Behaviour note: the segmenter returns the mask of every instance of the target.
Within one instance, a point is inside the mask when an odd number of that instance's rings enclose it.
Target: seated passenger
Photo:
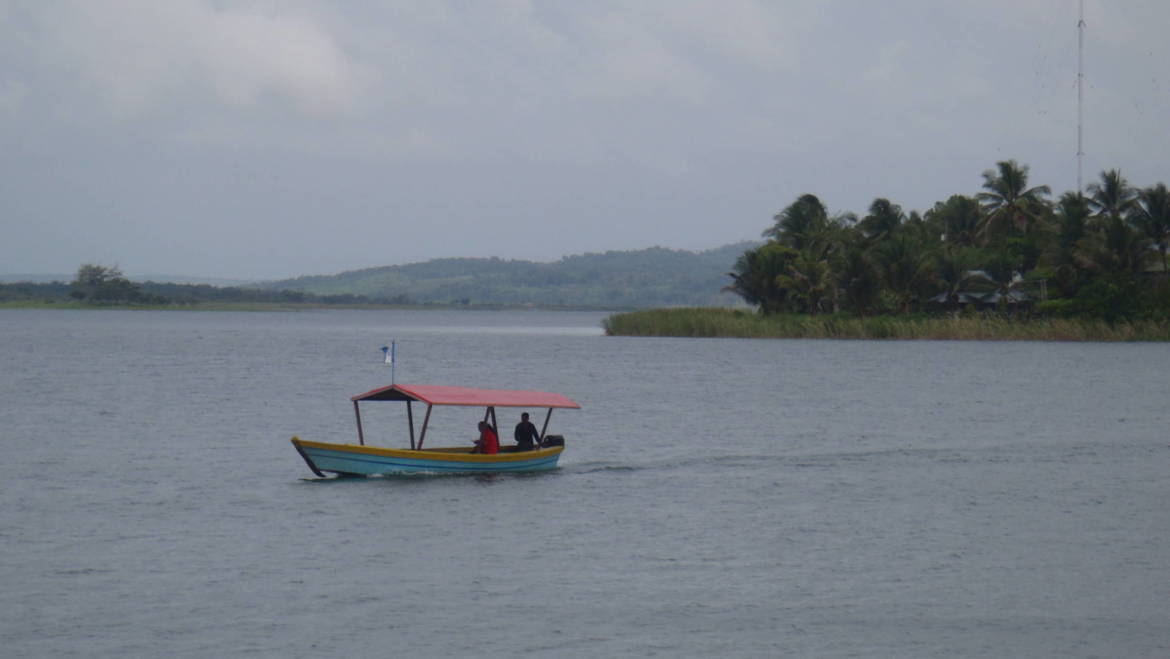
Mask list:
[[[480,438],[474,441],[475,447],[471,453],[496,454],[499,452],[499,446],[498,437],[490,425],[482,421],[477,425],[480,432]]]

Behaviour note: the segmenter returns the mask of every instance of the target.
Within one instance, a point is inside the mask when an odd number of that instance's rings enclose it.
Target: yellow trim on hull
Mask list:
[[[349,453],[403,458],[424,459],[432,458],[455,462],[482,463],[497,463],[520,462],[559,454],[564,450],[563,446],[550,447],[529,451],[505,451],[491,455],[470,453],[472,447],[442,447],[419,449],[399,449],[360,445],[328,443],[303,440],[293,436],[292,441],[296,446],[339,451]]]

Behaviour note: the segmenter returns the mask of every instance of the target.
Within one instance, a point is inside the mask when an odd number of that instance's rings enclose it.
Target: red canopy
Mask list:
[[[496,407],[580,408],[579,404],[560,394],[537,391],[490,389],[436,385],[392,385],[377,389],[352,397],[353,401],[377,400],[382,401],[396,401],[417,400],[433,405]]]

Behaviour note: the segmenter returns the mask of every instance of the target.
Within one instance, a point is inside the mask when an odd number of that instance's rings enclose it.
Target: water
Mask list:
[[[870,342],[642,339],[602,337],[596,313],[339,311],[294,313],[106,312],[0,310],[0,483],[0,644],[6,656],[101,657],[537,656],[758,657],[1149,657],[1170,655],[1170,442],[1166,404],[1170,346],[1153,344]],[[569,440],[559,471],[528,476],[315,480],[287,438],[352,441],[355,434],[350,396],[388,383],[379,347],[399,340],[398,381],[551,390],[574,397],[585,409],[554,412],[550,429]],[[362,415],[372,442],[403,444],[401,408],[367,404]],[[439,412],[428,437],[470,441],[475,421]]]

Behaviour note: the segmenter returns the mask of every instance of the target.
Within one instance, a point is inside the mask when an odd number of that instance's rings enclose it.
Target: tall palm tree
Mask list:
[[[1138,274],[1143,270],[1151,240],[1132,228],[1122,217],[1108,215],[1100,219],[1096,229],[1090,231],[1078,243],[1074,254],[1077,261],[1082,267],[1103,275]]]
[[[1142,190],[1138,193],[1136,203],[1131,212],[1131,220],[1150,240],[1160,253],[1163,267],[1163,274],[1167,273],[1167,252],[1170,245],[1170,192],[1164,183],[1159,184]]]
[[[813,315],[822,310],[823,303],[832,296],[836,286],[834,275],[826,259],[819,259],[808,251],[799,254],[788,266],[787,272],[778,276],[777,284],[788,290],[789,294],[808,314]]]
[[[944,229],[942,224],[930,218],[925,217],[917,211],[911,211],[898,229],[898,232],[903,232],[911,236],[925,248],[932,250],[940,246],[943,241]]]
[[[763,232],[763,236],[772,238],[788,246],[799,250],[804,248],[817,234],[822,233],[829,224],[829,218],[826,208],[816,196],[811,194],[804,194],[774,217],[774,225]]]
[[[1133,229],[1126,221],[1126,216],[1130,216],[1134,208],[1138,193],[1126,180],[1117,168],[1100,172],[1100,181],[1087,186],[1089,206],[1095,211],[1095,223],[1077,245],[1076,257],[1080,265],[1094,272],[1107,275],[1122,274],[1137,274],[1143,269],[1150,241],[1145,235]]]
[[[882,286],[880,273],[873,263],[869,253],[860,245],[855,244],[846,246],[835,264],[836,280],[841,288],[846,305],[856,314],[864,316],[877,305]]]
[[[1127,182],[1118,169],[1113,169],[1100,172],[1101,181],[1087,186],[1089,204],[1095,210],[1098,217],[1120,218],[1131,209],[1137,196],[1137,191]]]
[[[761,247],[747,251],[737,259],[732,272],[727,273],[734,281],[721,290],[737,294],[749,304],[758,307],[764,315],[778,312],[784,309],[787,303],[788,291],[777,283],[777,278],[787,272],[788,264],[796,257],[797,252],[774,241],[771,241]]]
[[[914,237],[910,231],[900,230],[874,247],[875,261],[886,287],[897,299],[900,313],[908,313],[912,305],[933,275],[930,251]]]
[[[901,224],[905,217],[901,207],[884,198],[877,198],[870,205],[868,214],[860,221],[859,228],[869,241],[877,241],[890,234]]]
[[[939,223],[942,227],[944,239],[948,244],[964,247],[971,247],[976,245],[980,227],[983,222],[982,210],[978,202],[973,198],[961,195],[953,195],[945,202],[936,203],[934,207],[927,212],[927,219]]]
[[[1088,200],[1079,193],[1070,191],[1061,196],[1054,208],[1053,219],[1054,245],[1063,250],[1071,250],[1075,245],[1085,234],[1091,213],[1091,209]]]
[[[1070,191],[1061,196],[1055,206],[1052,216],[1051,237],[1047,242],[1042,258],[1042,263],[1051,269],[1053,279],[1064,297],[1073,297],[1084,280],[1084,274],[1076,256],[1077,244],[1085,237],[1092,212],[1087,199],[1079,193]]]
[[[980,233],[985,243],[1006,235],[1013,228],[1024,233],[1038,220],[1046,204],[1043,198],[1051,193],[1049,186],[1045,185],[1028,188],[1029,166],[1020,165],[1013,160],[997,162],[997,169],[983,172],[985,192],[978,193],[977,197],[982,204],[985,212],[984,222]]]

